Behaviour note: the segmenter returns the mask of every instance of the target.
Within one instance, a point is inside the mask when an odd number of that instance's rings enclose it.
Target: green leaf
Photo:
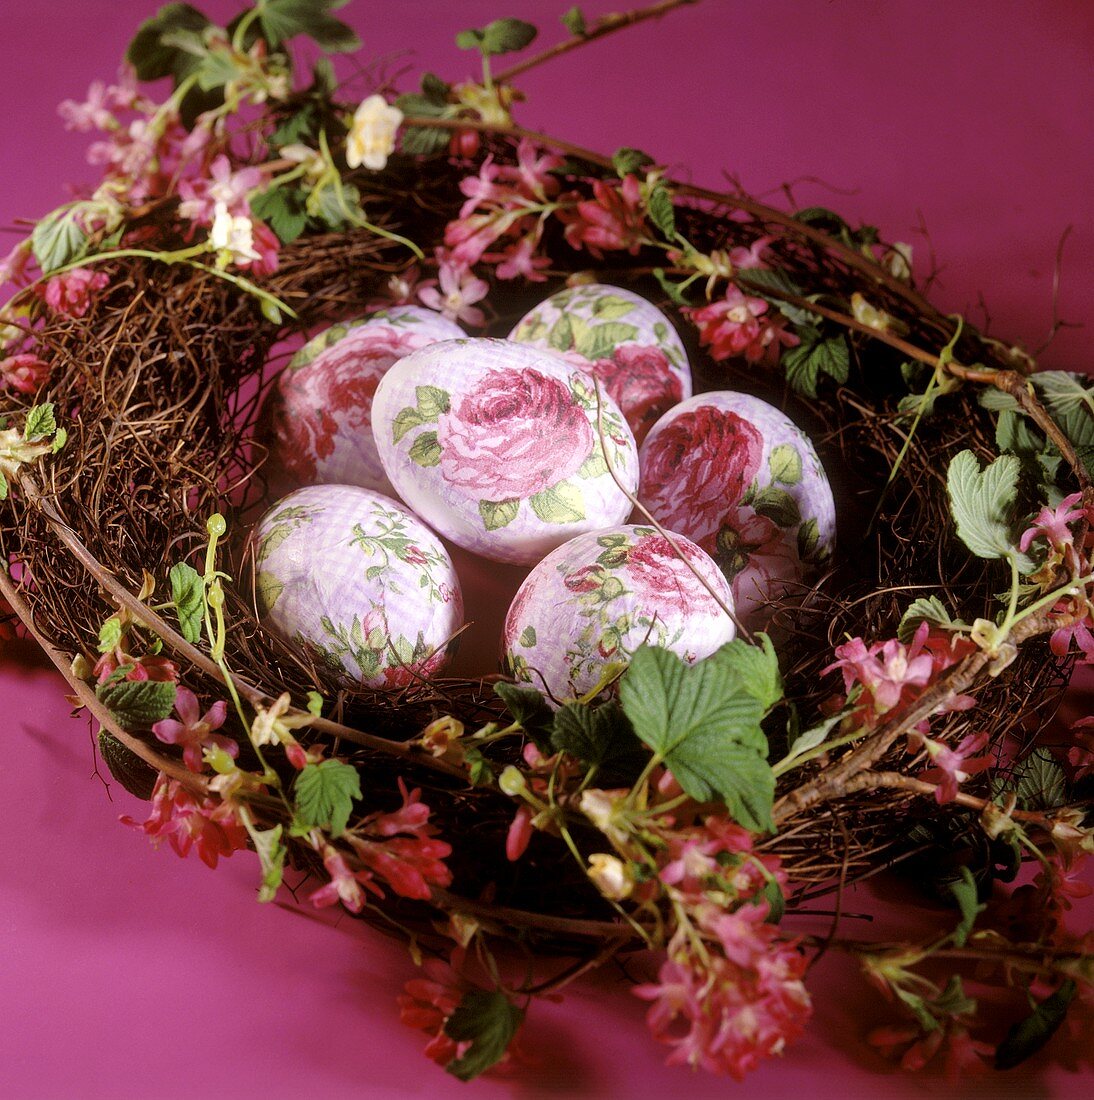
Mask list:
[[[418,412],[425,422],[432,422],[437,420],[441,414],[448,412],[450,407],[450,396],[446,391],[434,386],[417,386],[415,392]]]
[[[464,761],[467,768],[469,780],[474,787],[485,787],[494,785],[496,776],[489,762],[477,748],[465,748],[464,753]]]
[[[401,151],[412,156],[433,156],[448,148],[452,136],[450,131],[438,128],[415,126],[408,126],[403,129],[400,141]],[[400,104],[400,108],[407,114],[413,113]]]
[[[168,576],[171,588],[172,599],[179,622],[180,632],[189,643],[194,644],[200,642],[204,612],[204,581],[194,568],[183,561],[171,567]]]
[[[267,615],[272,611],[284,589],[284,584],[276,575],[271,572],[263,570],[258,572],[256,579],[256,590],[257,604],[261,615]]]
[[[578,471],[578,476],[583,479],[590,479],[598,477],[610,472],[608,464],[602,449],[597,448],[582,464]]]
[[[139,81],[154,81],[167,76],[176,76],[176,82],[199,63],[199,59],[176,46],[165,44],[164,38],[183,33],[199,35],[211,24],[209,19],[197,9],[186,3],[170,3],[161,8],[156,15],[141,25],[126,51],[126,61],[133,66]]]
[[[916,598],[909,606],[900,620],[897,632],[898,638],[902,643],[907,644],[911,642],[919,625],[924,621],[945,628],[955,625],[946,607],[937,596]]]
[[[563,705],[554,716],[551,744],[556,751],[563,751],[590,766],[622,768],[635,779],[649,758],[648,753],[636,736],[632,725],[620,705],[613,700],[594,708],[580,702]]]
[[[333,837],[341,836],[348,822],[353,801],[361,798],[360,778],[355,768],[338,759],[328,759],[316,764],[308,764],[298,773],[295,783],[295,818],[302,826],[326,828]]]
[[[459,1004],[444,1026],[445,1034],[458,1043],[471,1043],[463,1055],[448,1063],[446,1070],[462,1081],[469,1081],[500,1061],[523,1021],[524,1012],[502,992],[473,989],[464,993]]]
[[[519,638],[519,644],[524,647],[529,648],[535,647],[537,643],[537,635],[534,627],[529,624],[522,632]]]
[[[773,479],[785,485],[795,485],[801,482],[803,468],[800,454],[795,446],[789,443],[783,443],[773,448],[769,457],[769,469]]]
[[[604,294],[597,297],[592,304],[592,315],[599,321],[605,321],[616,320],[633,312],[636,307],[634,303],[617,295]]]
[[[675,211],[670,193],[662,180],[658,180],[649,191],[647,207],[650,218],[666,239],[672,242],[675,238]]]
[[[427,71],[422,74],[420,83],[422,94],[427,101],[434,105],[442,108],[447,106],[451,88],[449,84],[433,73]]]
[[[536,515],[546,523],[565,524],[579,522],[586,517],[584,497],[580,489],[566,480],[530,497],[529,502]]]
[[[99,699],[110,711],[123,729],[130,731],[150,729],[153,724],[170,716],[174,707],[177,691],[175,683],[168,681],[131,681],[121,679],[97,685],[96,694]]]
[[[968,867],[961,866],[958,879],[949,883],[949,888],[955,899],[961,914],[961,920],[951,935],[953,945],[958,948],[964,947],[973,929],[977,916],[986,906],[978,902],[978,892],[976,882]]]
[[[575,37],[585,37],[587,34],[587,23],[584,15],[578,6],[575,5],[560,17],[561,21],[568,31]]]
[[[99,753],[114,779],[128,792],[138,798],[146,801],[150,800],[159,774],[157,770],[150,765],[105,729],[99,729],[97,740]]]
[[[760,632],[754,635],[755,643],[750,645],[740,638],[724,645],[708,659],[738,676],[742,690],[751,695],[761,704],[765,713],[783,698],[783,686],[776,653],[772,641],[767,634]]]
[[[73,204],[52,211],[36,224],[31,235],[31,244],[33,253],[45,275],[86,256],[89,246],[89,240],[76,221]]]
[[[283,186],[274,188],[251,198],[250,205],[253,214],[268,224],[283,244],[290,243],[301,235],[306,227],[308,219],[306,208],[306,194],[298,188]]]
[[[7,500],[9,493],[9,484],[5,475],[0,470],[0,501]]]
[[[766,759],[767,742],[760,725],[766,708],[753,687],[742,682],[738,657],[719,659],[718,654],[690,666],[668,650],[645,646],[638,648],[620,684],[620,699],[638,737],[659,755],[687,794],[699,801],[724,800],[736,822],[756,831],[771,831],[775,779]],[[760,692],[769,696],[769,687]]]
[[[966,449],[955,456],[948,465],[947,488],[958,536],[975,556],[987,559],[1003,558],[1017,555],[1011,530],[1011,510],[1017,494],[1020,462],[1013,454],[1000,456],[982,471],[975,453]]]
[[[819,315],[784,300],[777,295],[784,294],[800,298],[805,297],[805,291],[784,272],[776,269],[758,268],[749,268],[736,271],[734,278],[745,292],[756,294],[772,304],[796,326],[811,326],[819,321]],[[777,292],[770,295],[769,291]]]
[[[850,360],[848,346],[842,333],[824,339],[817,330],[809,328],[801,333],[802,343],[784,352],[782,359],[788,381],[793,388],[811,398],[816,398],[818,382],[822,373],[827,374],[840,384],[847,382]]]
[[[53,436],[57,430],[54,407],[53,402],[46,402],[32,407],[27,414],[22,436],[26,442],[33,442]]]
[[[569,314],[563,312],[554,323],[548,333],[548,343],[551,348],[560,351],[570,350],[574,344],[574,337],[573,328]]]
[[[621,147],[612,156],[613,167],[620,178],[637,173],[646,167],[655,164],[654,159],[648,154],[638,149],[630,147]]]
[[[260,903],[268,903],[274,899],[283,879],[283,869],[288,850],[282,841],[283,826],[279,824],[265,831],[248,826],[248,832],[259,860],[262,871],[262,877],[257,899]]]
[[[995,1055],[995,1069],[1002,1070],[1013,1068],[1034,1054],[1046,1044],[1066,1018],[1069,1006],[1077,990],[1077,984],[1069,978],[1053,993],[1040,1003],[1030,1015],[1010,1028],[1007,1034],[997,1048]]]
[[[442,451],[436,431],[427,431],[419,434],[414,440],[408,452],[408,457],[419,466],[426,467],[433,467],[439,465]]]
[[[787,755],[779,762],[780,772],[786,770],[786,765],[802,756],[806,753],[824,743],[832,729],[836,727],[843,721],[844,713],[839,713],[823,720],[819,724],[801,732],[789,742]]]
[[[784,490],[772,485],[759,490],[752,499],[751,506],[757,513],[771,520],[779,526],[787,528],[796,526],[802,521],[797,502],[794,497]]]
[[[327,14],[342,7],[349,0],[265,0],[259,10],[259,18],[264,36],[271,47],[277,47],[289,39],[302,34],[311,38],[324,50],[330,53],[349,53],[359,49],[362,43],[351,27]]]
[[[55,433],[51,449],[53,454],[57,454],[63,449],[67,442],[68,438],[68,433],[66,429],[62,427],[58,427]]]
[[[799,557],[803,561],[812,561],[820,545],[819,526],[817,518],[813,517],[802,523],[798,529],[797,540]]]
[[[1016,794],[1020,808],[1027,811],[1045,811],[1058,808],[1066,803],[1068,798],[1065,774],[1049,749],[1038,746],[1013,768],[1010,787]]]
[[[812,206],[798,211],[794,216],[796,220],[824,231],[836,236],[840,236],[845,232],[850,233],[850,228],[847,222],[838,214],[826,208],[819,206]]]
[[[479,500],[479,511],[487,531],[496,530],[506,526],[516,518],[520,502],[516,499],[509,499],[497,502]]]
[[[426,423],[417,409],[408,406],[403,409],[395,416],[392,427],[392,443],[397,443],[412,429]]]
[[[652,273],[661,288],[671,301],[678,305],[691,306],[691,301],[681,289],[679,284],[669,279],[663,268],[658,267],[653,269]]]
[[[123,634],[121,622],[117,615],[112,615],[101,624],[98,634],[98,652],[103,653],[109,653],[119,645]]]
[[[504,18],[490,22],[483,30],[479,48],[484,55],[495,55],[523,50],[537,37],[538,31],[534,25],[515,18]]]
[[[637,339],[638,331],[636,326],[620,322],[607,322],[590,327],[577,338],[576,350],[590,360],[609,358],[619,345]]]
[[[554,714],[539,691],[529,686],[499,682],[494,684],[494,692],[502,701],[515,722],[534,736],[550,729],[554,719]]]

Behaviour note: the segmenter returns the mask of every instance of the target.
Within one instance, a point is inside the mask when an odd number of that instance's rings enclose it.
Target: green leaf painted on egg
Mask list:
[[[421,432],[416,438],[409,449],[408,457],[419,466],[426,467],[436,466],[440,463],[441,455],[441,447],[438,441],[437,432],[433,431]]]
[[[584,519],[586,515],[583,495],[580,489],[566,480],[531,497],[529,502],[536,515],[546,523],[563,524],[578,522]]]
[[[496,502],[483,500],[479,500],[479,511],[487,531],[497,530],[508,525],[516,518],[520,502],[514,498]]]
[[[802,464],[801,457],[797,450],[792,444],[784,443],[773,448],[769,458],[769,469],[774,480],[785,485],[796,485],[802,480]]]

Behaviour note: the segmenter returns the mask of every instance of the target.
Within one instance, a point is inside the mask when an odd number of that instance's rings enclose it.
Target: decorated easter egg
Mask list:
[[[591,283],[562,290],[549,297],[518,322],[509,338],[529,345],[566,354],[599,379],[604,391],[618,404],[639,443],[660,416],[692,393],[692,379],[684,347],[670,320],[650,302],[628,289]]]
[[[400,306],[329,327],[303,346],[280,374],[267,399],[263,415],[262,438],[272,453],[266,471],[276,492],[317,483],[356,485],[389,494],[393,492],[381,465],[371,431],[371,403],[380,378],[399,358],[430,343],[464,335],[459,327],[436,312],[413,306]]]
[[[811,567],[823,563],[834,549],[835,511],[831,488],[812,443],[784,413],[754,396],[725,391],[700,394],[670,410],[653,428],[642,446],[640,501],[662,525],[693,540],[715,560],[732,585],[736,607],[744,623],[761,628],[769,617],[768,601],[784,596],[804,581]]]
[[[515,679],[532,683],[559,704],[595,689],[608,662],[627,660],[643,643],[665,647],[691,663],[707,656],[735,637],[730,586],[709,556],[688,539],[674,535],[671,541],[651,526],[625,525],[578,536],[553,551],[530,571],[508,610],[503,633],[503,660]]]
[[[463,623],[462,595],[452,562],[439,538],[397,502],[376,492],[355,486],[321,485],[298,489],[274,505],[262,518],[251,535],[259,613],[265,625],[324,662],[344,681],[371,688],[398,687],[438,672],[447,661],[447,646]]]
[[[462,339],[433,344],[402,359],[383,377],[373,402],[373,430],[386,474],[402,499],[436,530],[468,550],[494,560],[530,564],[575,535],[621,523],[631,510],[630,500],[615,478],[632,494],[638,480],[637,448],[619,408],[607,397],[598,403],[593,381],[580,369],[551,354],[512,342],[493,339]]]

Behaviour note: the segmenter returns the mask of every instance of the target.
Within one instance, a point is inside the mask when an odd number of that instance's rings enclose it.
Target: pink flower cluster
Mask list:
[[[0,359],[0,390],[11,389],[24,394],[34,394],[50,374],[50,366],[37,355],[28,351],[11,355]]]
[[[800,343],[799,338],[785,329],[786,319],[780,314],[770,315],[768,301],[745,294],[733,284],[727,287],[724,297],[703,307],[682,309],[682,313],[697,326],[701,344],[709,348],[712,360],[719,361],[742,356],[748,363],[777,364],[783,347],[794,347]]]
[[[382,897],[383,889],[376,880],[377,876],[399,896],[428,901],[433,885],[444,887],[451,883],[451,873],[443,861],[451,852],[451,845],[435,838],[437,829],[429,824],[430,810],[420,799],[420,790],[408,791],[400,778],[399,785],[404,804],[392,813],[373,813],[345,837],[360,865],[358,869],[351,868],[345,856],[325,841],[320,850],[331,881],[308,896],[318,908],[341,903],[352,912],[360,912],[366,901],[363,887]]]
[[[635,256],[646,241],[646,217],[640,182],[636,176],[629,174],[621,181],[592,180],[593,199],[576,201],[572,207],[560,211],[560,218],[565,225],[565,239],[575,249],[586,248],[594,257],[601,259],[604,251],[626,251]]]
[[[178,781],[161,774],[153,791],[151,815],[142,824],[126,815],[120,819],[123,823],[141,829],[156,842],[165,837],[177,854],[184,859],[193,848],[205,864],[214,869],[220,856],[229,857],[233,852],[247,847],[248,836],[231,803],[209,798],[199,798],[190,792]]]
[[[76,268],[62,274],[52,277],[46,282],[42,296],[48,306],[57,312],[76,318],[85,316],[90,306],[92,293],[108,285],[109,279],[106,273],[93,271],[87,268]]]
[[[205,748],[220,748],[234,759],[238,756],[239,746],[233,739],[215,732],[225,723],[227,715],[227,702],[218,699],[203,715],[196,696],[189,689],[179,686],[176,693],[175,709],[179,720],[168,718],[154,724],[152,730],[158,739],[164,743],[183,747],[185,767],[194,772],[201,772],[204,766],[202,754]]]

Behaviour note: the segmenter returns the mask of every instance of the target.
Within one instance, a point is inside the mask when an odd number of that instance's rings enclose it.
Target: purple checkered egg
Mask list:
[[[524,344],[563,354],[586,369],[620,407],[639,444],[660,416],[692,393],[692,378],[684,346],[668,317],[647,300],[627,289],[599,284],[590,284],[564,289],[546,299],[519,321],[509,337]]]
[[[355,486],[321,485],[298,489],[278,502],[261,519],[251,535],[259,613],[265,626],[325,663],[342,681],[371,688],[395,688],[437,673],[448,660],[448,643],[463,625],[462,594],[452,562],[438,537],[401,505],[382,494]]]
[[[604,395],[598,403],[594,383],[582,370],[552,354],[500,339],[461,339],[431,345],[400,360],[382,379],[373,403],[373,430],[385,471],[400,497],[435,529],[459,545],[492,560],[530,564],[573,536],[624,522],[632,507],[627,495],[637,484],[637,447],[616,403]]]
[[[435,312],[412,306],[393,307],[360,319],[338,323],[321,332],[299,350],[279,376],[265,403],[261,435],[271,452],[267,470],[276,492],[308,484],[352,484],[390,494],[394,492],[383,470],[371,429],[371,404],[380,379],[399,358],[428,344],[464,335],[455,324]]]
[[[835,507],[830,485],[813,446],[801,430],[781,411],[751,395],[721,391],[698,395],[672,409],[653,428],[641,448],[641,502],[662,525],[693,540],[711,555],[730,581],[741,620],[751,628],[762,628],[770,618],[772,602],[793,593],[832,553],[835,540]]]
[[[534,684],[557,704],[579,697],[597,687],[609,662],[627,661],[643,643],[667,648],[691,663],[705,657],[736,637],[730,585],[707,554],[681,535],[668,539],[650,526],[625,525],[576,537],[553,551],[531,570],[508,610],[503,633],[503,661],[516,680]]]

